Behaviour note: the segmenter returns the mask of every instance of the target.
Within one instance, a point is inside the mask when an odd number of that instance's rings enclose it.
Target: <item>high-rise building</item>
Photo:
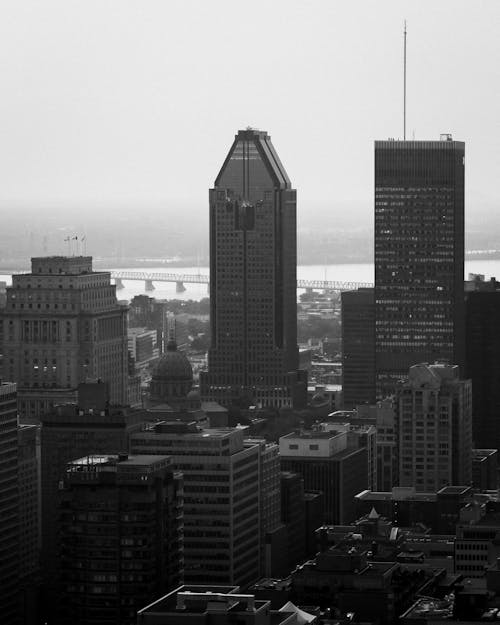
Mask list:
[[[150,602],[163,592],[177,588],[182,581],[182,475],[173,471],[170,457],[155,455],[130,456],[126,454],[115,455],[104,454],[83,457],[69,463],[59,490],[59,553],[57,577],[59,591],[56,624],[97,625],[112,624],[135,625],[137,610]]]
[[[244,444],[244,429],[230,428],[216,428],[204,429],[193,423],[177,421],[152,424],[131,438],[131,453],[142,454],[163,454],[171,457],[175,469],[181,471],[184,477],[184,575],[186,583],[201,584],[212,582],[220,584],[248,584],[259,578],[261,563],[261,534],[259,488],[259,444]]]
[[[300,474],[289,471],[281,471],[281,512],[282,520],[286,527],[287,531],[287,543],[288,567],[290,571],[297,565],[304,561],[306,554],[306,507],[304,493],[304,480]]]
[[[259,447],[259,490],[261,539],[261,571],[263,575],[272,575],[273,571],[284,570],[283,548],[286,544],[286,530],[281,521],[280,464],[279,455],[279,447],[276,443],[268,442],[262,438],[252,437],[244,441],[245,446],[254,447],[257,443]]]
[[[67,463],[74,459],[85,455],[110,453],[114,454],[125,453],[129,451],[129,437],[131,432],[139,430],[146,411],[129,409],[118,407],[109,407],[107,383],[89,383],[78,386],[78,403],[57,406],[50,412],[42,416],[41,431],[41,497],[42,519],[42,567],[46,585],[45,596],[49,596],[55,578],[57,546],[57,507],[53,504],[57,499],[59,483],[63,479]],[[49,598],[48,605],[49,614],[52,606]]]
[[[375,141],[375,315],[376,375],[377,397],[393,394],[397,380],[406,378],[410,366],[418,363],[445,360],[464,368],[464,301],[463,290],[464,252],[464,143],[451,140],[451,135],[441,135],[441,141]]]
[[[18,449],[17,426],[17,401],[16,384],[0,381],[0,529],[0,621],[6,625],[12,625],[17,623],[18,609],[19,548],[19,507],[18,484]]]
[[[128,366],[127,361],[127,308],[119,304],[116,297],[116,287],[110,283],[110,272],[92,271],[92,257],[55,257],[31,258],[32,268],[30,273],[13,275],[12,286],[7,288],[7,305],[0,312],[0,351],[3,355],[3,376],[17,382],[20,417],[37,420],[55,405],[75,401],[77,385],[89,378],[104,380],[109,383],[111,404],[127,405]]]
[[[373,288],[360,288],[355,291],[346,291],[341,294],[342,326],[342,380],[343,404],[346,409],[354,408],[358,404],[368,403],[372,405],[375,401],[375,315],[374,292]]]
[[[346,523],[355,520],[354,498],[357,493],[365,489],[368,483],[367,458],[367,448],[358,448],[349,437],[348,432],[328,431],[316,429],[294,432],[281,437],[279,441],[281,469],[298,473],[303,477],[305,489],[323,492],[323,510],[325,523]]]
[[[259,405],[280,407],[305,405],[307,393],[306,373],[299,370],[297,339],[296,272],[297,259],[296,242],[296,194],[266,132],[248,129],[239,131],[210,192],[210,239],[211,345],[208,356],[208,372],[201,377],[202,395],[226,405],[236,398],[245,397]]]
[[[396,403],[399,443],[399,486],[415,486],[417,491],[436,491],[445,486],[467,486],[471,484],[472,476],[472,388],[471,381],[460,378],[458,366],[438,363],[430,365],[424,363],[410,367],[408,381],[399,383],[396,394]]]
[[[494,279],[487,281],[477,279],[466,281],[466,376],[472,380],[473,390],[473,439],[475,447],[500,449],[500,284]]]
[[[21,598],[24,623],[34,623],[37,611],[38,597],[41,582],[40,559],[41,537],[41,502],[40,471],[40,426],[32,425],[18,425],[18,481],[19,503],[19,587]]]

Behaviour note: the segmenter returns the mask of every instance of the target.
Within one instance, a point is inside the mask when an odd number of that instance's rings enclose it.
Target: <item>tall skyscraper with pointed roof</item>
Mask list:
[[[305,373],[298,371],[296,304],[296,193],[266,132],[249,128],[239,131],[210,192],[211,345],[208,357],[208,372],[201,377],[202,396],[226,405],[237,397],[247,397],[257,405],[283,407],[305,403],[307,384]]]

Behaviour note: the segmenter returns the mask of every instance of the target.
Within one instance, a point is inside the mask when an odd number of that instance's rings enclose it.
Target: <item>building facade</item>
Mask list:
[[[473,388],[473,433],[474,445],[479,448],[491,448],[500,449],[500,321],[500,284],[493,279],[487,282],[479,280],[466,282],[466,376],[472,380]]]
[[[283,471],[296,472],[303,477],[305,489],[309,491],[321,491],[323,495],[323,511],[325,523],[346,523],[355,519],[354,498],[356,494],[365,489],[368,483],[367,458],[367,448],[358,448],[357,444],[349,445],[348,432],[308,430],[283,435],[279,440],[281,467]]]
[[[421,364],[410,367],[408,381],[399,383],[396,395],[399,447],[399,486],[415,486],[418,491],[436,491],[445,486],[469,486],[472,480],[472,385],[470,380],[464,380],[460,378],[458,366],[437,363],[433,365]]]
[[[225,405],[242,397],[258,405],[279,407],[305,404],[307,388],[306,374],[298,370],[296,283],[296,194],[266,132],[248,129],[239,131],[210,192],[210,233],[211,345],[208,355],[208,372],[200,378],[203,396]]]
[[[381,398],[394,392],[396,382],[407,377],[409,367],[417,363],[444,360],[459,365],[462,373],[465,358],[463,277],[464,267],[464,143],[451,140],[451,135],[441,135],[441,141],[375,141],[375,328],[377,397]]]
[[[50,616],[52,608],[50,597],[52,592],[56,592],[54,584],[57,561],[57,508],[54,504],[57,499],[59,483],[63,479],[67,464],[74,459],[85,455],[110,453],[116,454],[129,452],[129,435],[140,428],[145,412],[112,407],[108,405],[107,384],[81,384],[78,393],[79,398],[78,403],[55,407],[51,412],[42,416],[41,431],[41,504],[42,526],[42,568],[46,587],[44,595],[48,597],[47,610]]]
[[[21,595],[22,612],[25,624],[33,623],[38,607],[38,595],[41,584],[40,557],[41,541],[41,520],[40,447],[40,426],[32,425],[18,425],[18,482],[19,504],[19,588]]]
[[[354,291],[346,291],[341,293],[342,327],[342,378],[343,404],[346,409],[354,408],[358,404],[373,404],[375,400],[375,315],[374,290],[369,288],[361,288]]]
[[[56,623],[80,625],[103,625],[108,624],[135,625],[137,610],[150,602],[163,592],[174,589],[182,583],[182,476],[173,471],[170,458],[163,456],[104,455],[82,457],[69,463],[59,491],[59,553],[57,577],[59,587]]]
[[[111,404],[126,405],[128,377],[127,350],[127,307],[118,304],[115,286],[111,284],[110,273],[92,271],[92,257],[57,257],[32,258],[31,273],[14,275],[12,286],[7,288],[7,306],[0,311],[0,344],[3,353],[2,366],[4,376],[15,381],[18,386],[19,409],[21,417],[36,420],[55,405],[75,400],[77,385],[89,378],[105,380],[109,384]]]
[[[221,584],[246,584],[256,581],[260,577],[261,563],[260,474],[259,443],[245,445],[243,429],[231,428],[216,428],[204,429],[193,423],[174,421],[151,424],[144,430],[133,435],[131,439],[131,452],[138,454],[164,454],[172,458],[174,468],[182,472],[184,479],[184,576],[187,584],[206,584],[210,582]]]
[[[17,624],[18,602],[19,557],[20,552],[19,537],[19,506],[18,483],[18,449],[17,426],[17,401],[16,384],[0,381],[0,528],[0,620],[7,625]]]

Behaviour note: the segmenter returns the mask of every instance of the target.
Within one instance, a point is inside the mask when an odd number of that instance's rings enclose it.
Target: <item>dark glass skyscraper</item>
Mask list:
[[[343,404],[345,409],[355,408],[357,404],[373,404],[375,400],[375,370],[374,337],[374,288],[361,288],[354,291],[346,291],[341,293],[342,335],[342,342]]]
[[[377,394],[381,396],[393,392],[396,379],[407,377],[409,367],[417,363],[445,360],[462,368],[464,363],[464,297],[463,276],[464,254],[464,143],[453,141],[450,135],[442,135],[440,141],[375,141],[375,329]]]
[[[296,194],[266,132],[253,129],[239,131],[210,192],[210,243],[211,343],[208,359],[208,373],[201,377],[202,396],[227,404],[239,397],[247,397],[257,404],[277,407],[299,405],[306,400],[306,377],[298,370],[296,311]]]

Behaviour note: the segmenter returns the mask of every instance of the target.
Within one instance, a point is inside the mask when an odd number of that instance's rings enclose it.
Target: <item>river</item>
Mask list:
[[[319,265],[302,265],[297,267],[297,278],[307,280],[327,280],[349,282],[374,282],[374,267],[372,263],[361,263],[359,264],[339,264],[323,266]],[[144,281],[124,281],[124,288],[117,291],[119,300],[131,300],[135,295],[146,294],[161,299],[199,300],[208,296],[207,285],[197,284],[186,284],[186,290],[182,293],[176,293],[176,283],[154,283],[155,290],[146,292]],[[465,262],[465,277],[470,273],[477,273],[484,274],[488,280],[492,276],[500,278],[500,259],[494,260],[469,260]],[[208,267],[182,267],[168,268],[164,266],[158,267],[141,268],[134,267],[120,268],[119,271],[132,271],[152,273],[159,272],[165,272],[183,274],[208,274]],[[0,275],[0,280],[11,284],[11,275]]]

